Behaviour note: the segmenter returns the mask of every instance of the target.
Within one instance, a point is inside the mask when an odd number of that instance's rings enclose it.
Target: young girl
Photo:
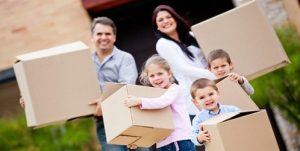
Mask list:
[[[174,80],[169,66],[165,60],[157,55],[152,55],[146,62],[140,76],[140,82],[144,85],[150,85],[154,87],[167,89],[167,91],[161,96],[157,98],[141,98],[133,96],[128,96],[124,103],[129,107],[138,106],[142,109],[158,109],[170,106],[172,111],[172,118],[174,123],[175,129],[171,134],[171,135],[164,140],[155,144],[159,151],[175,151],[179,150],[186,151],[195,151],[194,144],[190,141],[191,131],[191,126],[189,117],[186,108],[186,101],[182,94],[180,89],[178,85],[174,83]],[[129,147],[134,148],[136,145],[129,145]]]

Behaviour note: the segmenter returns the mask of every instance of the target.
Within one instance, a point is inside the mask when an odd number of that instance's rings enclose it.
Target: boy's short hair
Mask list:
[[[203,78],[199,79],[193,82],[192,86],[191,87],[191,92],[190,92],[193,99],[195,99],[195,94],[198,89],[201,89],[207,87],[211,87],[217,91],[218,91],[218,89],[216,85],[215,81]]]
[[[221,49],[216,49],[212,51],[208,54],[207,58],[208,64],[209,69],[211,66],[211,62],[217,59],[224,58],[226,59],[229,64],[233,63],[231,61],[231,59],[229,55],[225,50]]]

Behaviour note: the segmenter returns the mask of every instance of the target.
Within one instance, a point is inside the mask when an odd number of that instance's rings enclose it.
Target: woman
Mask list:
[[[193,105],[190,93],[190,87],[193,81],[197,79],[202,78],[215,79],[215,76],[211,72],[207,70],[207,62],[195,39],[191,34],[190,27],[187,23],[172,7],[165,5],[159,5],[154,9],[152,17],[152,22],[154,31],[157,37],[159,38],[156,44],[156,49],[159,55],[163,58],[167,60],[170,65],[174,75],[183,91],[185,98],[187,99],[188,109],[191,119],[200,111]]]

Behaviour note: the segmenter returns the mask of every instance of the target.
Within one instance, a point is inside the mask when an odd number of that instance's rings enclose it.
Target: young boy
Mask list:
[[[191,95],[193,99],[193,103],[197,106],[200,106],[202,109],[200,113],[193,119],[192,124],[192,142],[197,146],[203,145],[203,143],[208,142],[211,140],[210,136],[208,132],[208,131],[202,129],[201,123],[217,115],[225,113],[230,112],[240,111],[240,109],[234,106],[226,105],[222,105],[218,103],[218,100],[220,96],[218,89],[216,86],[214,81],[207,79],[202,79],[204,78],[196,80],[192,85],[191,88]]]
[[[225,76],[227,76],[232,80],[238,82],[244,90],[248,95],[252,95],[254,93],[254,89],[253,88],[249,82],[245,77],[239,75],[239,74],[231,72],[233,68],[233,65],[230,58],[229,54],[225,51],[221,49],[217,49],[215,50],[214,50],[209,53],[207,58],[208,62],[208,68],[217,78],[221,78]]]

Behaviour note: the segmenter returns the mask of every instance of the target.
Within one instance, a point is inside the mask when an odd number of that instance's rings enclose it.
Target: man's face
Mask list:
[[[99,23],[97,23],[92,34],[92,41],[94,44],[97,50],[104,51],[111,51],[113,49],[114,43],[116,40],[116,36],[113,32],[113,28],[111,26],[107,25],[105,25]]]

